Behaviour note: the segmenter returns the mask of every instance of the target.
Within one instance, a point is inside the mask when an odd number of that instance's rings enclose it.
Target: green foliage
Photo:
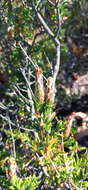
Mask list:
[[[50,189],[67,189],[66,184],[72,190],[76,189],[87,190],[88,186],[88,149],[79,146],[74,137],[77,130],[75,130],[76,124],[72,127],[71,136],[67,138],[65,135],[65,128],[67,124],[67,120],[58,120],[56,115],[54,102],[51,104],[47,102],[46,94],[47,78],[52,75],[56,59],[56,47],[51,37],[48,35],[39,21],[35,13],[30,1],[25,0],[15,1],[3,1],[0,4],[2,7],[3,13],[3,17],[0,18],[0,26],[4,26],[3,33],[4,31],[4,38],[2,35],[1,44],[3,51],[1,61],[2,68],[6,70],[9,75],[9,83],[7,91],[9,95],[2,99],[5,107],[0,107],[1,122],[0,125],[0,131],[4,130],[6,136],[3,144],[0,144],[0,157],[1,159],[0,164],[1,172],[0,183],[5,190],[34,190],[41,189],[45,190]],[[65,62],[68,55],[68,49],[66,44],[64,44],[65,38],[65,34],[71,34],[76,30],[78,31],[84,23],[84,17],[81,11],[84,11],[84,1],[66,1],[60,1],[58,8],[55,0],[50,1],[52,5],[47,0],[41,1],[34,0],[32,1],[43,17],[47,24],[61,42],[61,63]],[[35,67],[40,66],[43,70],[44,88],[45,95],[43,104],[40,104],[39,99],[40,93],[35,94],[36,88],[36,84]],[[15,150],[17,164],[19,173],[14,180],[9,178],[9,166],[7,161],[11,155],[12,157]],[[39,36],[42,31],[44,36],[38,41],[33,42],[37,33]],[[59,19],[57,12],[60,12],[61,22]],[[25,52],[23,52],[19,45],[20,43]],[[30,95],[30,94],[32,94],[32,101]]]
[[[12,187],[11,185],[10,190],[22,190],[20,189],[25,190],[36,190],[37,186],[38,188],[39,181],[38,183],[38,178],[37,177],[33,175],[33,176],[28,177],[21,179],[22,178],[17,178],[12,181]]]

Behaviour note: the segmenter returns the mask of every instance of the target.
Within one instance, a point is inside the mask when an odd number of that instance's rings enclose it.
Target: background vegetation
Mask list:
[[[79,94],[76,85],[75,92],[73,86],[75,79],[79,76],[87,76],[86,80],[88,79],[88,75],[86,75],[88,66],[87,56],[88,46],[87,42],[88,34],[88,14],[87,12],[88,4],[86,0],[30,0],[1,0],[0,3],[0,186],[1,190],[65,190],[88,190],[88,153],[87,130],[83,143],[79,140],[77,134],[79,129],[76,122],[71,125],[65,116],[69,115],[74,112],[79,112],[81,113],[83,119],[88,113],[87,109],[88,107],[87,103],[88,98],[84,99],[80,102],[82,95],[88,95],[87,87],[85,88],[83,93]],[[73,115],[71,123],[74,119]],[[77,109],[74,111],[73,107]],[[78,113],[75,115],[79,116]]]

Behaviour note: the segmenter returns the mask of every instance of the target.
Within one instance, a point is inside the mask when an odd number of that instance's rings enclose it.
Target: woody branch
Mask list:
[[[56,63],[54,69],[53,75],[54,83],[54,87],[55,85],[56,79],[59,71],[60,63],[60,42],[58,38],[58,35],[54,34],[50,28],[45,21],[43,17],[39,11],[33,3],[31,0],[31,4],[32,8],[40,22],[44,29],[48,34],[51,38],[54,43],[56,48],[56,53],[57,51],[56,56]],[[57,26],[58,28],[59,31],[59,26]],[[60,19],[60,14],[59,17]],[[57,5],[58,7],[58,4]]]

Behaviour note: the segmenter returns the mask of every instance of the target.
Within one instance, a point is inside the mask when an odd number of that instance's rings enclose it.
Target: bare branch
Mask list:
[[[25,70],[24,70],[20,68],[20,69],[25,80],[27,84],[28,88],[27,87],[27,92],[29,100],[28,101],[30,102],[32,114],[31,113],[32,119],[33,121],[35,117],[34,115],[35,113],[34,103],[33,99],[34,95],[31,88],[30,83],[30,72],[31,74],[30,69],[29,67],[28,76],[28,80],[25,73]]]
[[[50,0],[47,1],[52,5],[55,6],[55,3],[54,3]]]
[[[26,52],[20,43],[19,44],[19,45],[21,49],[26,57],[34,67],[35,68],[36,68],[39,66],[35,63],[34,63],[30,56],[28,56]]]
[[[43,0],[38,0],[36,7],[37,8],[38,8],[40,4],[42,1]]]
[[[8,109],[6,108],[8,107],[4,106],[4,104],[0,102],[0,108],[4,110]]]
[[[12,138],[13,150],[13,157],[16,158],[16,154],[15,145],[15,141],[12,129],[10,119],[8,116],[9,129],[10,128]]]
[[[4,116],[1,114],[0,113],[0,117],[4,120],[8,122],[12,125],[15,126],[15,124],[9,120],[8,119],[8,118]]]
[[[20,91],[18,87],[19,86],[14,86],[14,89],[17,95],[18,92],[18,95],[21,97],[19,97],[22,102],[28,103],[28,99],[24,97],[22,93]]]
[[[40,13],[33,4],[31,1],[33,9],[35,12],[39,20],[43,26],[46,32],[47,32],[49,36],[51,36],[52,39],[57,46],[59,44],[59,40],[56,38],[54,34],[49,27]]]
[[[52,39],[54,42],[56,46],[57,51],[56,64],[54,70],[54,75],[53,73],[54,80],[54,84],[55,82],[57,77],[58,71],[59,73],[60,61],[60,42],[57,37],[55,37],[54,33],[53,33],[45,21],[40,13],[32,3],[32,6],[39,20],[43,26],[45,30]]]
[[[46,52],[44,52],[44,54],[48,63],[49,64],[52,75],[53,75],[53,68],[52,64],[49,59],[47,55],[46,56]]]
[[[30,56],[28,56],[26,52],[20,43],[19,44],[19,45],[21,49],[26,57],[26,59],[28,59],[32,65],[33,65],[35,69],[39,67],[38,66],[36,63],[34,63]],[[46,77],[43,75],[43,78],[47,81]]]

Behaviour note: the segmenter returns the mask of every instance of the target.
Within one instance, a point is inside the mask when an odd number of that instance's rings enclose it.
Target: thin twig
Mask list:
[[[14,138],[12,129],[11,124],[9,117],[8,118],[9,127],[10,129],[12,138],[13,150],[13,157],[16,158],[16,154],[15,145],[15,139]]]
[[[35,138],[39,140],[39,138],[38,134],[35,130],[31,129],[28,129],[23,127],[19,127],[19,129],[29,132],[33,132],[35,136]]]
[[[31,74],[30,69],[29,67],[28,74],[28,79],[29,83],[28,81],[29,88],[27,90],[29,99],[30,99],[31,108],[32,114],[32,120],[34,120],[35,116],[34,117],[35,111],[34,102],[32,97],[34,96],[34,95],[30,86],[30,72]]]
[[[21,49],[26,57],[34,67],[35,69],[39,66],[35,63],[34,63],[30,56],[28,56],[26,52],[20,43],[19,44],[19,45]]]
[[[38,66],[36,63],[34,63],[30,56],[28,56],[26,52],[20,43],[19,44],[19,45],[21,49],[26,57],[26,59],[28,59],[32,65],[33,65],[35,69],[39,67]],[[43,75],[43,78],[47,81],[46,77]]]
[[[8,122],[10,122],[10,124],[14,126],[16,125],[12,122],[10,121],[12,120],[9,121],[7,117],[6,117],[1,114],[0,113],[0,117],[4,120]]]
[[[26,82],[28,87],[27,90],[28,97],[30,102],[32,114],[31,113],[32,119],[33,121],[35,117],[34,114],[35,116],[35,110],[34,105],[33,96],[35,99],[35,97],[32,91],[30,84],[30,72],[31,74],[30,69],[29,67],[28,76],[28,80],[25,73],[25,72],[26,71],[20,68],[21,71],[24,78]]]
[[[37,8],[38,8],[42,0],[36,0],[38,1],[36,7]]]
[[[13,155],[15,159],[16,157],[15,144],[15,142],[12,129],[11,125],[15,126],[15,124],[11,122],[10,118],[8,117],[10,116],[4,117],[4,116],[0,114],[0,117],[6,121],[8,122],[11,133],[13,146]],[[7,111],[8,111],[8,110],[7,109]]]
[[[51,70],[52,76],[53,74],[53,69],[52,64],[49,59],[47,55],[46,56],[46,52],[44,52],[44,54],[49,65]]]
[[[26,76],[25,71],[24,69],[20,68],[20,69],[25,80],[27,85],[28,85],[28,87],[30,90],[33,97],[35,97],[30,86],[31,85],[29,80],[28,80]]]
[[[50,0],[47,1],[52,5],[55,6],[55,3],[54,3]]]
[[[17,92],[16,95],[18,93],[20,97],[19,97],[21,101],[26,103],[27,104],[28,103],[28,99],[24,97],[20,91],[17,86],[14,86],[14,90]]]
[[[71,180],[70,183],[73,187],[74,188],[76,189],[74,190],[82,190],[82,189],[77,187]]]
[[[8,109],[7,108],[6,105],[5,107],[3,103],[0,103],[0,108],[4,110]]]
[[[60,175],[57,169],[55,164],[54,163],[50,157],[50,161],[57,174],[59,176]]]

